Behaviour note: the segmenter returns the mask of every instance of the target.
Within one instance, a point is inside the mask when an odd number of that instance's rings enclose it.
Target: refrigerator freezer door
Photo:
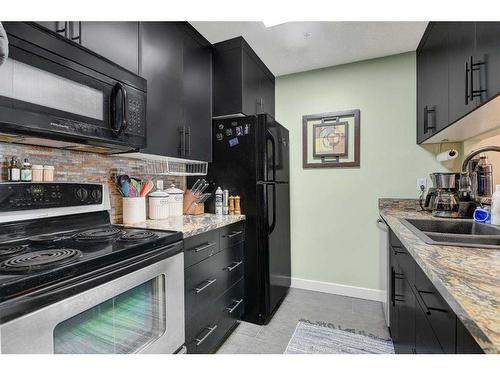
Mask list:
[[[289,185],[286,183],[277,183],[275,184],[266,184],[265,189],[267,201],[266,209],[267,213],[267,226],[268,231],[266,245],[268,264],[268,271],[266,276],[269,277],[267,302],[269,303],[267,313],[270,314],[284,297],[290,286],[291,268],[290,239],[290,220],[289,197]]]
[[[264,160],[265,164],[265,177],[266,181],[289,182],[289,134],[288,130],[278,123],[270,116],[262,116],[261,119],[265,119],[266,123],[265,130],[265,156]]]

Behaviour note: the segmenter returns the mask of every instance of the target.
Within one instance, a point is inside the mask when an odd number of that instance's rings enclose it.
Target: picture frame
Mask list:
[[[343,111],[319,113],[303,116],[303,169],[316,168],[360,168],[360,110],[357,109]],[[347,125],[344,129],[340,129],[340,134],[345,134],[344,138],[345,140],[344,144],[340,144],[337,140],[328,139],[329,134],[334,128],[329,131],[325,131],[323,135],[315,136],[315,130],[331,126],[343,126],[345,122]],[[325,140],[325,144],[316,144],[316,139]]]

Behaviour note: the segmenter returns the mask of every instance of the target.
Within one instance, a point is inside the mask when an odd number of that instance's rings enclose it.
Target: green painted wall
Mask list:
[[[378,233],[375,223],[378,216],[378,197],[417,198],[416,178],[428,176],[430,172],[447,169],[435,160],[434,154],[439,151],[439,146],[432,146],[425,149],[416,144],[416,62],[414,53],[407,53],[367,61],[279,77],[276,86],[276,119],[290,130],[291,188],[291,207],[292,277],[377,289],[380,289],[380,280],[378,246]],[[357,169],[330,169],[318,170],[302,168],[302,115],[344,110],[361,109],[361,167]]]

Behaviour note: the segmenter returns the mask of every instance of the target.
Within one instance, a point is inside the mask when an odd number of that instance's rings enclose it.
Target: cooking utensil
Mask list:
[[[124,180],[121,184],[121,190],[124,197],[128,197],[129,195],[129,185],[128,180]]]
[[[197,189],[191,192],[195,195],[199,195],[201,192],[201,190],[206,182],[206,180],[205,179],[201,179],[200,183],[199,184],[196,188]]]
[[[153,182],[150,180],[149,179],[146,183],[145,182],[141,188],[140,192],[140,196],[142,197],[144,197],[153,189],[154,185]]]

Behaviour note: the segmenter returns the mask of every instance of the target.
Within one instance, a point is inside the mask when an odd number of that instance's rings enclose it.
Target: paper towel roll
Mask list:
[[[457,158],[459,154],[457,150],[455,149],[451,149],[441,153],[436,156],[436,160],[440,162],[451,160]]]

